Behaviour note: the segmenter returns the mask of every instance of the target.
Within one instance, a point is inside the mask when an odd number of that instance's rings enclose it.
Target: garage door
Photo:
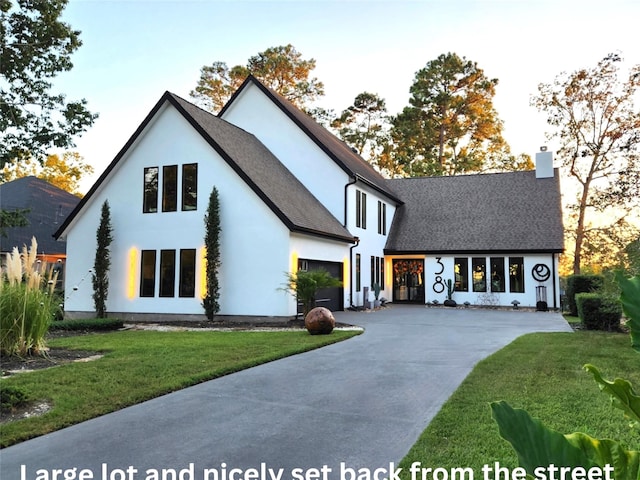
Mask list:
[[[316,297],[316,302],[317,306],[322,306],[332,311],[339,311],[343,310],[344,300],[344,292],[343,287],[333,287],[318,290]],[[299,259],[299,269],[314,270],[324,269],[332,276],[343,282],[343,264],[339,262],[330,262],[306,259]],[[300,314],[302,311],[300,305],[298,308]]]

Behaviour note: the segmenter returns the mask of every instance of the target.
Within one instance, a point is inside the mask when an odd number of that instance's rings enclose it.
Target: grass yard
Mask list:
[[[104,358],[85,363],[74,363],[12,376],[1,381],[3,385],[13,385],[23,390],[31,400],[47,400],[53,404],[53,409],[44,415],[15,421],[0,426],[0,445],[4,447],[189,386],[263,363],[306,351],[349,338],[360,333],[356,331],[335,331],[330,335],[310,335],[304,330],[297,332],[284,331],[272,332],[192,332],[126,331],[51,339],[48,346],[103,352]]]
[[[423,468],[471,467],[477,479],[482,478],[481,467],[486,464],[493,466],[494,462],[513,470],[518,464],[517,458],[510,445],[499,437],[497,426],[491,416],[490,401],[506,400],[514,408],[523,408],[546,425],[564,434],[581,431],[597,438],[612,438],[620,441],[632,450],[640,450],[640,440],[637,430],[632,430],[621,411],[612,407],[608,396],[600,392],[592,376],[582,369],[583,364],[590,363],[599,368],[604,377],[610,380],[616,377],[627,378],[637,390],[640,385],[640,355],[631,349],[629,335],[582,331],[574,333],[527,334],[478,364],[439,412],[401,463],[403,478],[410,478],[409,469],[413,462],[420,462]]]

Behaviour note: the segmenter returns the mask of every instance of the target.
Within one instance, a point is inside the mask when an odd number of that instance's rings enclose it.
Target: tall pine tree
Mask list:
[[[218,271],[221,265],[220,256],[220,216],[219,193],[215,186],[210,195],[208,208],[204,218],[205,226],[205,236],[204,240],[206,249],[206,294],[203,300],[203,305],[206,315],[209,320],[213,320],[220,308],[219,302],[220,290],[218,275]]]
[[[110,267],[110,245],[113,239],[112,234],[112,228],[110,214],[110,208],[107,200],[105,200],[102,206],[100,223],[96,233],[97,245],[92,280],[94,293],[93,298],[97,317],[102,318],[106,316],[106,303],[108,295],[109,281],[108,274]]]

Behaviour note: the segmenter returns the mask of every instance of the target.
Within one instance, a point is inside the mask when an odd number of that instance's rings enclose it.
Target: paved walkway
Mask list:
[[[554,313],[430,308],[398,305],[373,313],[337,313],[337,320],[364,326],[365,333],[351,340],[249,369],[146,402],[0,451],[0,477],[4,480],[33,480],[38,469],[88,469],[100,480],[145,479],[147,469],[187,469],[175,480],[198,480],[204,478],[204,469],[216,469],[220,476],[208,475],[211,480],[240,480],[251,467],[259,469],[254,480],[271,480],[268,469],[284,469],[280,480],[289,480],[292,469],[331,468],[323,480],[340,480],[340,462],[353,469],[388,467],[390,462],[399,462],[446,400],[477,362],[523,334],[534,331],[572,331],[562,317]],[[107,465],[108,476],[102,477],[103,463]],[[26,477],[20,475],[21,465],[25,465]]]

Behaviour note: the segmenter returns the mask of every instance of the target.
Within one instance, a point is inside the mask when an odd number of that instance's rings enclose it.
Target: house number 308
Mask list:
[[[444,283],[441,275],[445,269],[444,265],[441,260],[441,257],[436,257],[436,263],[440,266],[440,270],[436,272],[435,281],[432,288],[435,293],[443,293],[446,287]]]

